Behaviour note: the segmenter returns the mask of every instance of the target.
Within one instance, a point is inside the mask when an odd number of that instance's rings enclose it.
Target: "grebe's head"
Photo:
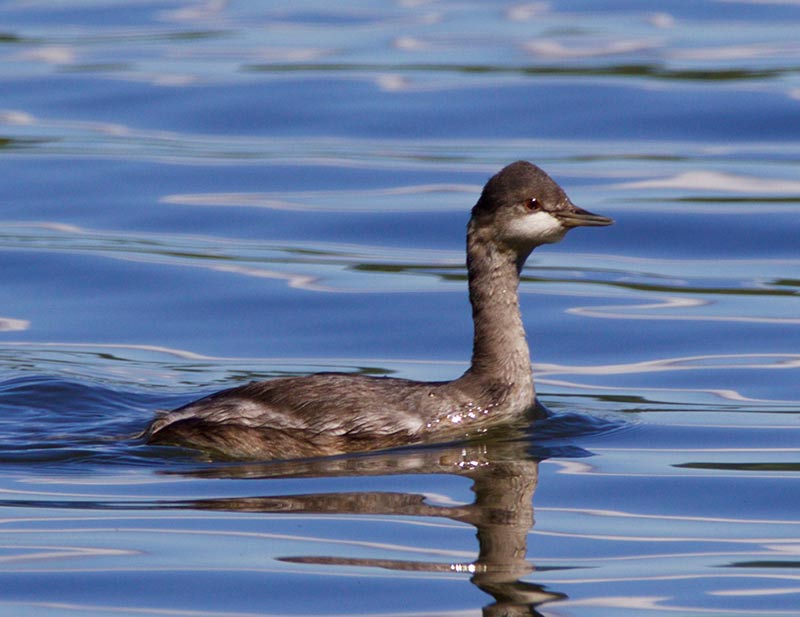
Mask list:
[[[505,167],[487,182],[477,203],[472,210],[472,222],[481,227],[490,226],[494,240],[527,255],[536,245],[559,242],[570,228],[581,226],[605,226],[613,223],[613,219],[593,214],[574,205],[560,186],[538,167],[526,161],[518,161]]]

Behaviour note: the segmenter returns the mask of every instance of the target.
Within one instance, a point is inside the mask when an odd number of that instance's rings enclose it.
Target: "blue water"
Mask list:
[[[596,2],[205,2],[11,2],[0,4],[0,550],[0,615],[137,615],[494,615],[596,616],[795,615],[800,604],[800,183],[800,2],[784,1]],[[135,438],[157,411],[223,387],[270,376],[339,370],[436,380],[459,376],[470,354],[471,326],[463,259],[464,225],[483,182],[502,166],[521,157],[543,166],[584,208],[616,218],[613,228],[575,230],[561,243],[534,252],[520,287],[540,400],[551,414],[521,433],[499,432],[480,442],[308,461],[238,464],[208,460],[196,452],[146,445]]]

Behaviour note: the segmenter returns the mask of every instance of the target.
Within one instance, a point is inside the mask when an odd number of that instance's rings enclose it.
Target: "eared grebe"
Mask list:
[[[557,183],[535,165],[520,160],[506,167],[489,180],[472,212],[467,231],[467,266],[474,327],[473,355],[470,368],[459,378],[448,382],[425,382],[341,373],[324,373],[262,381],[224,390],[158,416],[144,433],[150,443],[187,446],[227,457],[265,460],[327,455],[429,441],[444,440],[478,432],[494,425],[525,418],[535,405],[535,395],[528,347],[519,308],[519,275],[528,256],[536,246],[560,241],[569,229],[579,226],[606,226],[614,221],[576,207]]]

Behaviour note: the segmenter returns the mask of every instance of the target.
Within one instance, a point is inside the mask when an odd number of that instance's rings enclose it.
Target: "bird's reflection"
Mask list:
[[[526,441],[510,439],[489,439],[456,445],[409,449],[357,456],[215,467],[192,471],[193,475],[228,478],[285,478],[415,474],[453,474],[470,478],[475,498],[470,505],[443,506],[428,504],[422,494],[375,491],[209,499],[195,500],[186,505],[193,508],[232,511],[277,513],[400,515],[405,516],[446,518],[472,525],[477,529],[478,551],[477,560],[469,563],[437,563],[401,560],[315,556],[286,556],[281,559],[289,562],[347,566],[376,567],[403,571],[462,572],[471,576],[471,582],[495,599],[482,609],[485,616],[538,616],[537,605],[566,597],[521,579],[533,572],[534,566],[526,560],[528,534],[533,525],[533,497],[538,478],[538,459],[527,452]]]

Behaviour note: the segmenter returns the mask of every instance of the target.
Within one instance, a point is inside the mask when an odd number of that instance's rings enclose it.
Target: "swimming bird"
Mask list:
[[[441,441],[478,433],[490,427],[525,418],[535,407],[535,392],[528,346],[520,311],[518,289],[521,270],[534,247],[559,241],[575,226],[608,226],[614,221],[574,206],[563,189],[540,168],[523,160],[508,165],[488,180],[470,214],[466,245],[469,294],[474,325],[473,349],[470,368],[453,381],[432,382],[331,372],[253,382],[217,392],[156,417],[144,434],[149,443],[192,447],[223,457],[264,460],[322,456],[424,442]]]

